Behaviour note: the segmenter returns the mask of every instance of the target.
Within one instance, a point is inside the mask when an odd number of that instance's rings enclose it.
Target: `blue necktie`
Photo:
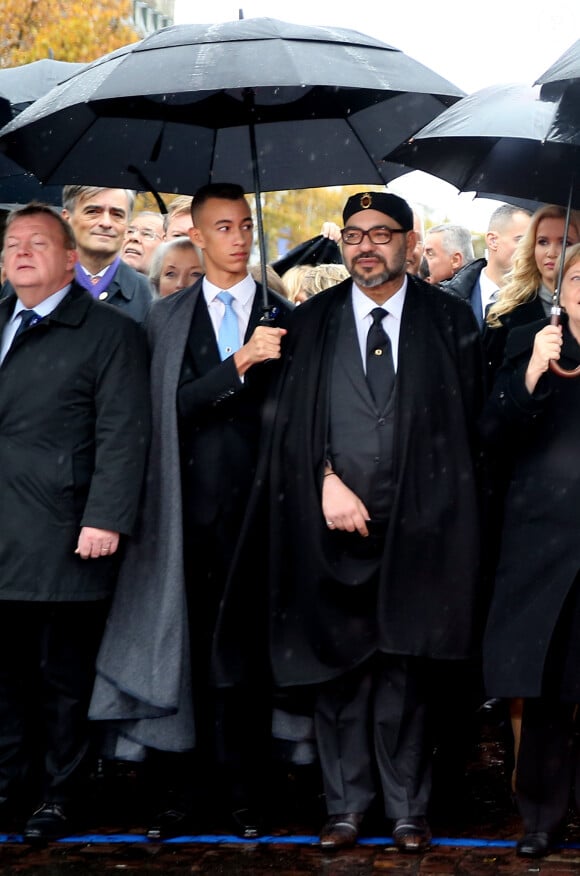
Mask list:
[[[215,297],[225,305],[225,311],[219,328],[218,339],[218,346],[222,361],[237,351],[240,346],[238,320],[233,308],[234,297],[228,291],[222,291]]]
[[[14,336],[14,340],[23,332],[34,325],[43,318],[33,310],[24,309],[20,312],[21,316],[21,321]]]

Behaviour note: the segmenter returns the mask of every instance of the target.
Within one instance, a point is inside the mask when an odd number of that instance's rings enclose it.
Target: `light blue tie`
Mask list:
[[[237,351],[240,346],[238,320],[232,305],[235,298],[227,291],[223,291],[217,294],[216,298],[222,302],[225,306],[225,311],[219,328],[218,339],[218,346],[222,361]]]

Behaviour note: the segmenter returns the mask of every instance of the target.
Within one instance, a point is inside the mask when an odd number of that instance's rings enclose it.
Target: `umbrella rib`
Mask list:
[[[364,153],[368,158],[383,182],[386,185],[388,181],[384,178],[376,161],[371,154],[363,140],[360,137],[358,133],[351,123],[351,116],[345,118],[348,128],[355,137]]]
[[[216,152],[217,128],[214,128],[213,133],[213,140],[211,152],[211,164],[209,170],[209,182],[213,182],[213,178],[215,162]]]

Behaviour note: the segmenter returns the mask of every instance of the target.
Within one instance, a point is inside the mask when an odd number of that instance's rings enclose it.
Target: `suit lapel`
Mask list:
[[[221,362],[215,334],[201,285],[201,281],[193,312],[188,339],[188,349],[195,371],[200,374],[205,374]]]

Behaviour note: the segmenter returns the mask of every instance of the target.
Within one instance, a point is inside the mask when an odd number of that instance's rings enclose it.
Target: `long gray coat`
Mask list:
[[[176,400],[181,371],[194,311],[203,285],[199,282],[194,286],[156,302],[149,317],[148,332],[151,354],[151,388],[153,403],[153,435],[140,524],[122,565],[111,611],[97,663],[97,678],[90,710],[91,719],[117,722],[114,754],[128,758],[141,756],[141,746],[171,751],[187,750],[195,745],[189,652],[187,608],[183,558],[183,519],[180,453]],[[233,371],[235,382],[223,395],[230,396],[241,389],[237,372]],[[262,293],[258,285],[256,297]]]

